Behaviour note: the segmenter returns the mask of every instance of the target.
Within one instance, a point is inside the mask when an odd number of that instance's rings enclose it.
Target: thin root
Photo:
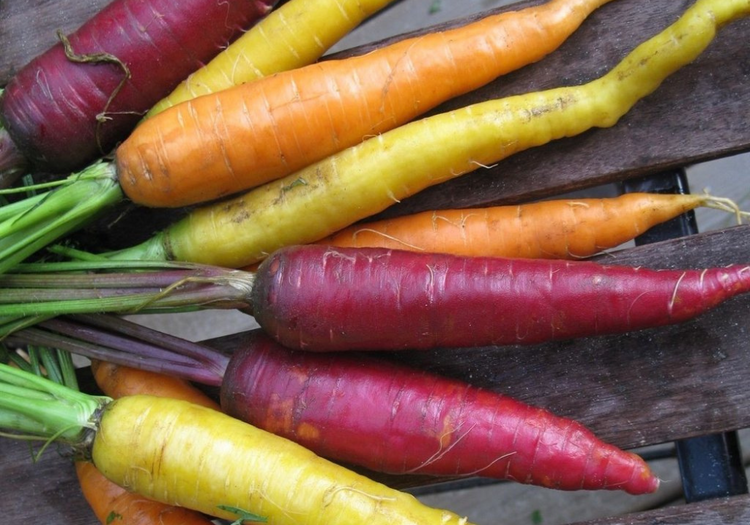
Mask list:
[[[750,217],[750,212],[744,211],[732,200],[728,198],[716,197],[709,194],[707,190],[704,190],[705,199],[702,203],[703,207],[715,209],[734,214],[738,224],[742,224],[743,217]]]

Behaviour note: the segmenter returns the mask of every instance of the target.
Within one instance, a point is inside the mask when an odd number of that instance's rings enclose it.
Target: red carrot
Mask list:
[[[177,4],[169,0],[117,0],[110,4],[76,31],[25,66],[8,84],[0,100],[0,150],[3,154],[0,165],[7,170],[22,169],[24,159],[35,167],[57,173],[80,168],[108,151],[130,131],[147,111],[192,72],[200,67],[272,8],[273,0],[185,0]]]
[[[361,355],[319,354],[285,349],[256,331],[235,351],[224,375],[221,394],[222,409],[229,414],[300,443],[321,455],[359,464],[379,472],[466,476],[476,475],[565,490],[589,489],[615,489],[637,494],[656,491],[659,483],[640,457],[602,442],[581,424],[490,391],[405,366]]]
[[[622,490],[636,495],[655,491],[659,482],[641,457],[606,443],[578,423],[487,390],[401,364],[363,355],[301,352],[284,348],[257,329],[237,336],[229,353],[162,334],[115,317],[101,315],[53,319],[11,335],[11,341],[60,346],[87,355],[221,387],[221,409],[230,415],[301,444],[324,457],[386,473],[449,476],[478,475],[565,490],[594,489]],[[146,340],[158,340],[157,351],[144,351]],[[188,356],[194,361],[193,372],[184,362]]]
[[[750,266],[742,265],[700,270],[661,270],[601,265],[596,262],[469,257],[369,248],[336,248],[310,244],[279,250],[260,265],[253,289],[253,314],[262,328],[287,347],[311,350],[384,350],[541,343],[547,341],[625,332],[687,321],[734,296],[750,290]]]

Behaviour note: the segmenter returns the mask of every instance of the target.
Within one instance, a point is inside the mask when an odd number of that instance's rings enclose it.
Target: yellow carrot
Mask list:
[[[655,90],[666,77],[698,56],[715,37],[717,29],[733,20],[750,14],[750,0],[699,0],[673,24],[635,49],[607,74],[586,84],[553,89],[484,102],[413,122],[373,138],[279,180],[272,182],[234,199],[198,209],[142,244],[109,255],[125,259],[179,259],[241,268],[255,263],[282,246],[314,242],[428,187],[497,162],[517,152],[598,127],[612,127],[635,103]]]
[[[93,463],[105,477],[122,487],[154,500],[191,509],[220,518],[236,520],[247,513],[276,525],[324,524],[329,525],[464,525],[468,521],[450,512],[425,506],[411,495],[390,488],[320,457],[298,444],[257,428],[213,409],[176,399],[146,395],[132,395],[115,399],[85,394],[27,372],[0,363],[0,423],[7,429],[46,439],[55,439],[69,443],[90,456]]]
[[[192,74],[185,80],[168,96],[154,106],[145,117],[149,118],[176,104],[202,95],[219,91],[279,72],[298,68],[315,62],[329,49],[368,17],[390,4],[394,0],[290,0],[273,11],[203,67]]]

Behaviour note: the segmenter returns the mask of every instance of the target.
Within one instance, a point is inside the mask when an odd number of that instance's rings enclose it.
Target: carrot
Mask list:
[[[274,180],[363,140],[409,121],[446,100],[478,88],[504,74],[541,59],[564,42],[596,8],[612,0],[552,0],[539,6],[486,17],[460,28],[434,32],[386,46],[365,55],[327,61],[273,75],[245,85],[195,99],[164,114],[163,118],[146,120],[117,150],[117,172],[123,191],[134,203],[162,207],[178,207],[218,198]]]
[[[143,395],[126,396],[115,400],[80,393],[22,371],[0,364],[2,420],[10,425],[10,416],[17,416],[11,429],[71,443],[90,453],[93,463],[108,479],[136,493],[168,504],[181,506],[221,518],[233,520],[251,513],[256,521],[263,519],[279,524],[327,523],[332,525],[357,523],[388,524],[466,524],[467,520],[447,511],[424,506],[412,496],[389,488],[319,457],[298,444],[261,430],[217,411],[181,400]],[[32,417],[40,418],[48,427],[42,430]]]
[[[75,462],[75,469],[84,496],[102,525],[110,525],[114,522],[135,525],[211,525],[213,522],[203,515],[191,510],[169,506],[127,491],[104,477],[90,461],[80,459]],[[197,390],[188,383],[172,378],[163,378],[167,381],[154,384],[154,380],[159,375],[126,368],[117,370],[111,365],[105,363],[99,370],[97,377],[100,386],[108,391],[119,393],[138,388],[137,384],[146,379],[146,383],[152,385],[150,390],[164,396],[180,396],[185,395],[188,400],[193,399],[198,403],[210,407],[217,406],[209,399],[196,394]],[[42,377],[46,377],[75,391],[79,390],[78,382],[70,353],[48,347],[29,346],[15,350],[24,361],[12,360],[15,364]],[[8,355],[14,359],[16,353]],[[42,362],[44,369],[36,363]],[[158,385],[168,385],[163,389]]]
[[[146,111],[168,93],[190,73],[201,66],[271,9],[275,1],[253,0],[221,2],[214,0],[194,0],[180,3],[179,7],[169,0],[118,0],[112,2],[75,32],[33,60],[11,79],[0,98],[0,165],[4,171],[34,169],[59,173],[81,168],[107,152],[126,136]]]
[[[739,223],[743,214],[731,201],[706,195],[639,193],[630,193],[611,198],[560,199],[510,206],[496,206],[487,208],[435,210],[394,218],[356,224],[323,239],[317,243],[341,247],[378,247],[425,252],[438,252],[469,256],[491,256],[533,258],[574,259],[584,258],[630,241],[652,227],[701,206],[720,209],[737,214]]]
[[[95,346],[113,348],[98,335],[121,333],[123,341],[106,354],[106,359],[156,369],[171,376],[198,381],[221,387],[221,407],[227,414],[298,443],[324,457],[376,471],[397,474],[413,473],[440,476],[481,476],[527,483],[563,490],[622,490],[636,495],[655,491],[659,483],[642,458],[603,442],[582,425],[499,394],[393,362],[362,355],[298,352],[284,348],[257,329],[240,335],[234,341],[229,354],[183,341],[169,346],[180,357],[193,356],[197,365],[215,369],[212,379],[169,364],[173,360],[144,349],[143,344],[156,333],[143,327],[136,327],[110,316],[87,316],[52,320],[15,334],[13,342],[62,345],[71,350],[87,353],[85,345],[70,343],[79,338]]]
[[[653,91],[672,73],[698,56],[714,38],[717,28],[750,13],[749,0],[699,0],[673,24],[635,49],[607,74],[588,83],[493,100],[421,119],[375,137],[288,176],[232,199],[199,208],[143,243],[108,255],[121,260],[168,259],[187,260],[229,267],[244,267],[262,260],[282,246],[315,242],[429,187],[499,161],[515,153],[597,127],[610,127],[638,101]]]
[[[126,197],[143,206],[178,207],[211,200],[265,183],[411,119],[447,99],[479,87],[502,74],[542,58],[565,40],[594,9],[610,0],[552,0],[546,4],[513,13],[491,16],[461,28],[425,35],[414,40],[403,41],[363,56],[321,62],[187,101],[143,122],[115,151],[113,161],[95,164],[59,183],[54,201],[38,207],[23,201],[19,213],[0,223],[0,242],[0,272],[22,257],[21,250],[33,251],[72,230]],[[87,194],[82,203],[79,194]]]
[[[133,493],[108,480],[91,462],[83,461],[75,461],[75,468],[78,479],[85,498],[99,521],[103,525],[110,525],[119,523],[131,525],[210,525],[214,522],[200,513],[187,509],[163,504]]]
[[[602,265],[596,262],[458,256],[372,248],[338,248],[316,245],[282,248],[260,264],[252,292],[252,311],[260,327],[285,346],[312,351],[387,350],[525,344],[627,332],[687,321],[739,294],[750,292],[750,266],[742,265],[700,270],[661,270]]]
[[[97,384],[105,394],[116,399],[122,397],[130,395],[141,394],[180,399],[199,405],[218,410],[220,409],[219,404],[215,402],[198,389],[185,380],[172,376],[125,366],[119,366],[112,363],[92,359],[91,366]]]
[[[145,116],[149,118],[177,104],[199,96],[220,91],[276,73],[306,66],[316,61],[329,49],[363,21],[392,2],[394,0],[291,0],[277,8],[213,59],[205,66],[191,74],[169,95],[156,104]]]
[[[163,504],[130,492],[110,481],[89,461],[76,461],[75,468],[84,496],[102,525],[108,525],[112,523],[126,523],[130,525],[209,525],[213,522],[201,514],[191,510]],[[117,398],[138,393],[182,400],[217,410],[219,405],[187,382],[173,377],[93,360],[91,364],[97,384],[107,396]]]

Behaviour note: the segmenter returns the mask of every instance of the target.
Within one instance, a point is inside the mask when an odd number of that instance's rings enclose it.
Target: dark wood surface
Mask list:
[[[630,515],[626,517],[615,517],[584,522],[586,525],[719,525],[747,523],[747,518],[750,507],[750,497],[742,495],[730,498],[724,498],[645,512]],[[584,525],[579,523],[574,525]]]
[[[401,353],[393,358],[498,391],[583,422],[603,438],[625,449],[750,426],[750,392],[746,386],[750,371],[750,297],[736,299],[688,324],[630,334],[529,347],[498,347]],[[657,92],[640,103],[614,128],[589,133],[517,155],[495,166],[430,190],[389,210],[385,215],[429,208],[523,201],[620,180],[750,149],[750,82],[750,56],[745,49],[750,33],[749,20],[724,27],[715,43],[697,61],[671,77]],[[473,101],[559,85],[584,82],[602,74],[634,46],[669,24],[691,1],[618,0],[600,9],[560,50],[543,61],[440,108],[445,109]],[[43,522],[76,525],[91,525],[96,522],[80,494],[69,458],[52,448],[34,465],[27,444],[0,439],[0,491],[8,496],[0,506],[4,522]],[[100,0],[1,0],[0,9],[0,85],[35,54],[54,42],[56,29],[74,29],[104,1]],[[750,225],[606,255],[603,261],[660,267],[696,267],[750,262]],[[601,521],[596,524],[632,523],[741,524],[750,511],[750,499],[741,497],[634,516]],[[404,486],[405,479],[384,479],[396,486]],[[215,344],[231,345],[231,336]]]

